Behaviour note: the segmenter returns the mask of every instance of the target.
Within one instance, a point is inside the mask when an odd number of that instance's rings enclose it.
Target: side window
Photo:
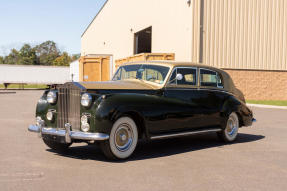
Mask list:
[[[200,84],[201,86],[205,86],[216,87],[223,88],[223,86],[221,78],[218,74],[219,73],[210,70],[204,69],[200,69]]]
[[[173,72],[170,79],[171,83],[169,84],[186,85],[196,85],[197,83],[196,69],[194,68],[182,68],[178,67],[180,68],[176,68]],[[183,77],[182,80],[177,80],[175,79],[177,74],[182,74]]]

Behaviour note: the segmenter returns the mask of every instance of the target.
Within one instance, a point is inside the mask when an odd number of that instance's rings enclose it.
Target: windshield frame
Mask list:
[[[132,64],[124,64],[120,66],[119,67],[116,71],[113,76],[112,81],[119,81],[132,80],[143,81],[145,83],[158,86],[159,87],[164,87],[166,83],[169,78],[171,71],[172,67],[168,65],[162,64],[158,64],[142,63],[136,63]],[[144,65],[147,65],[160,66],[168,68],[168,71],[162,84],[157,83],[155,82],[149,81],[142,79],[128,79],[114,80],[115,75],[116,76],[119,71],[121,67],[125,66],[129,66],[132,65],[141,65],[140,68]]]

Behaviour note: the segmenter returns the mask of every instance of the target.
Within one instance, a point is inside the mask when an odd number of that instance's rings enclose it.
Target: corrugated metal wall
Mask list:
[[[193,44],[192,60],[195,62],[201,62],[205,64],[222,68],[273,70],[287,70],[287,0],[193,0],[193,23],[194,29],[192,46]]]

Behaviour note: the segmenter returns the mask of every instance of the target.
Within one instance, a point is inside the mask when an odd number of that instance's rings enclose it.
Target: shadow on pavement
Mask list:
[[[219,141],[215,133],[210,134],[198,135],[170,139],[166,139],[148,142],[140,142],[137,147],[133,155],[129,159],[120,161],[115,161],[119,163],[138,160],[140,160],[163,157],[194,151],[206,149],[216,147],[223,147],[228,144]],[[114,161],[110,161],[105,158],[99,146],[95,145],[79,146],[74,145],[68,151],[64,152],[58,152],[51,149],[47,149],[47,151],[66,157],[85,160],[96,160],[110,162],[116,162]],[[239,133],[236,141],[230,144],[236,144],[252,142],[260,140],[265,138],[265,136]]]

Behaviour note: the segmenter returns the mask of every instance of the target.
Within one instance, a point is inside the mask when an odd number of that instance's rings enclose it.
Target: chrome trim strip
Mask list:
[[[186,136],[196,134],[198,134],[210,132],[218,132],[222,130],[223,129],[210,129],[206,130],[199,130],[197,131],[183,132],[171,134],[162,135],[154,136],[151,137],[152,141],[154,139],[160,139],[169,138],[181,136]]]
[[[78,139],[83,140],[98,141],[105,140],[109,139],[109,135],[102,133],[94,133],[75,131],[70,131],[70,135],[71,139]],[[66,135],[66,130],[57,130],[56,128],[52,128],[46,127],[40,128],[39,126],[35,125],[30,125],[28,129],[31,132],[39,133],[41,128],[42,130],[42,134],[53,135],[57,136],[61,136],[65,137]]]

